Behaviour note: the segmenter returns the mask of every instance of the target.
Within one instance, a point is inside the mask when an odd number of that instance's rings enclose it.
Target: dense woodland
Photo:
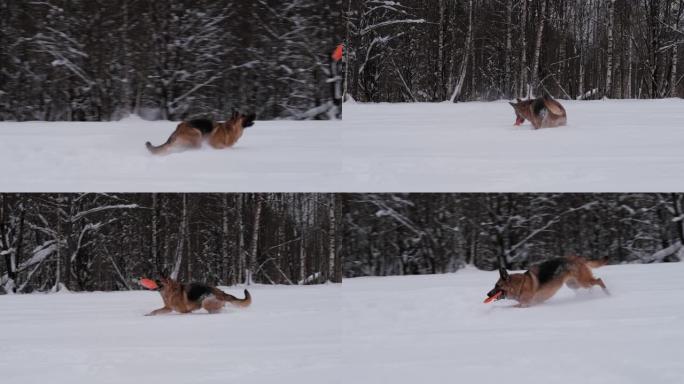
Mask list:
[[[340,205],[333,194],[0,194],[0,292],[22,292],[60,290],[66,289],[76,291],[136,289],[139,277],[157,277],[164,272],[183,281],[199,281],[212,284],[232,285],[238,283],[291,284],[310,284],[341,281],[342,269],[338,249],[337,227]]]
[[[55,0],[33,1],[0,0],[0,120],[64,120],[91,121],[116,120],[130,113],[137,113],[148,119],[177,119],[200,116],[223,119],[234,109],[256,112],[260,119],[283,118],[339,118],[341,111],[341,84],[341,64],[332,62],[331,54],[344,35],[340,0],[323,1],[237,0]]]
[[[680,64],[684,55],[680,47],[684,42],[684,0],[395,0],[345,0],[349,45],[349,76],[345,90],[358,101],[465,101],[548,95],[565,99],[683,97],[684,93],[683,73]]]
[[[343,196],[342,243],[345,277],[452,272],[469,264],[486,271],[503,266],[513,269],[522,269],[533,263],[552,257],[575,254],[592,259],[606,258],[612,263],[645,263],[684,260],[684,194],[355,194]]]

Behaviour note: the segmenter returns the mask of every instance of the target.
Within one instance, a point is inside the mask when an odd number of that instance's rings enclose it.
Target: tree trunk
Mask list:
[[[25,216],[26,212],[23,200],[24,198],[22,194],[22,200],[19,204],[20,215],[19,218],[19,224],[16,236],[16,243],[14,251],[10,254],[10,261],[8,267],[8,275],[12,281],[12,285],[11,288],[13,293],[16,293],[17,263],[23,252],[24,235],[25,221]]]
[[[675,221],[676,231],[680,242],[684,246],[684,220],[681,218],[684,214],[684,206],[682,206],[682,194],[671,193],[671,199],[673,206],[674,216],[680,220]]]
[[[438,92],[437,97],[440,101],[444,99],[445,79],[444,51],[445,39],[444,33],[445,23],[445,15],[446,9],[445,0],[439,0],[439,22],[438,27],[439,31],[438,36],[438,77],[439,87],[437,87]]]
[[[535,95],[531,92],[539,87],[539,63],[543,34],[544,26],[546,18],[546,0],[541,0],[541,7],[538,26],[537,27],[537,31],[535,45],[535,50],[533,62],[532,73],[532,79],[531,83],[528,87],[528,98]]]
[[[222,210],[222,225],[221,248],[220,252],[222,260],[223,282],[228,285],[233,285],[233,277],[230,266],[232,265],[229,255],[228,248],[229,229],[228,222],[229,209],[228,204],[228,194],[223,193],[221,202]]]
[[[343,101],[347,100],[348,85],[349,73],[349,62],[350,42],[350,34],[349,29],[347,26],[345,29],[346,36],[344,50],[345,50],[344,59],[344,70],[343,97]],[[352,0],[348,0],[348,5],[347,18],[351,14]],[[344,21],[347,22],[347,20]]]
[[[471,49],[472,44],[473,26],[473,1],[469,0],[469,5],[468,28],[464,50],[463,60],[461,64],[460,75],[457,83],[453,93],[450,99],[452,103],[456,102],[459,97],[460,97],[465,80],[467,70],[469,54]]]
[[[258,242],[259,238],[262,203],[262,198],[260,194],[255,194],[256,204],[254,216],[253,228],[251,242],[249,260],[247,278],[246,284],[249,285],[254,282],[254,277],[253,275],[255,271],[257,260]]]
[[[309,226],[309,213],[308,209],[310,201],[310,196],[302,196],[306,200],[301,201],[300,208],[302,216],[301,219],[300,240],[299,242],[300,246],[299,251],[299,273],[301,284],[304,284],[306,277],[306,234],[308,230]]]
[[[174,267],[170,276],[172,279],[177,280],[179,276],[181,266],[183,257],[184,247],[187,229],[187,194],[183,193],[182,198],[181,223],[180,222],[178,245],[176,251],[176,255],[175,260]]]
[[[160,273],[163,267],[163,265],[159,258],[158,245],[159,247],[158,239],[158,229],[159,213],[158,194],[153,192],[152,197],[152,214],[151,233],[151,259],[155,264],[157,273]]]
[[[612,84],[613,62],[613,55],[614,45],[613,36],[614,30],[614,14],[615,0],[608,0],[608,45],[607,54],[606,77],[606,87],[604,95],[609,98],[613,97],[612,96]]]
[[[163,238],[162,257],[162,270],[163,274],[168,275],[168,266],[170,262],[170,241],[171,235],[168,228],[170,228],[169,211],[169,207],[170,199],[169,195],[165,195],[167,196],[162,196],[161,205],[161,212],[160,217],[164,217],[164,223],[163,228],[165,229],[162,233],[164,234]]]
[[[62,221],[61,206],[60,208],[61,200],[61,195],[58,195],[56,201],[57,199],[56,210],[56,227],[55,236],[54,240],[56,244],[56,255],[55,278],[55,283],[53,287],[53,291],[58,291],[62,280],[62,245],[63,240]]]
[[[633,68],[633,43],[631,37],[632,36],[628,36],[628,64],[627,87],[627,98],[632,98],[633,96],[632,76]]]
[[[676,90],[677,76],[678,46],[680,38],[680,34],[675,32],[675,40],[672,47],[670,78],[669,83],[670,83],[669,96],[672,97],[678,96]],[[679,27],[681,15],[683,10],[684,2],[680,0],[677,9],[674,13],[674,19],[672,29],[675,31],[679,31]]]
[[[246,269],[245,253],[244,246],[244,232],[243,209],[243,197],[242,193],[237,195],[236,213],[238,225],[238,237],[237,256],[234,262],[234,270],[233,272],[237,282],[243,281],[247,278],[244,273]]]
[[[504,86],[504,94],[506,98],[510,98],[511,94],[511,66],[512,44],[512,20],[513,0],[507,0],[506,7],[506,39],[505,62],[504,67],[505,71]]]
[[[62,230],[62,238],[66,251],[64,255],[64,273],[62,278],[64,286],[69,290],[73,289],[72,282],[73,269],[72,266],[72,260],[79,256],[74,252],[78,251],[73,239],[73,224],[72,219],[74,215],[74,203],[72,195],[64,194],[60,200],[60,204],[62,204],[62,199],[65,203],[64,206],[67,207],[67,216],[62,219],[64,219],[61,224]]]
[[[335,265],[337,249],[336,248],[336,237],[337,233],[336,218],[336,195],[331,193],[329,204],[329,228],[328,232],[329,248],[328,276],[328,281],[335,282]]]
[[[522,2],[521,11],[522,13],[520,21],[521,52],[520,80],[519,90],[519,94],[521,97],[526,94],[527,86],[527,76],[528,72],[527,63],[527,45],[526,34],[528,7],[528,0],[523,0]]]

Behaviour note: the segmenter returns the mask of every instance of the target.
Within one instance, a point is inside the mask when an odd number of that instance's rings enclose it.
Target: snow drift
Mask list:
[[[344,183],[342,191],[359,191],[390,192],[403,191],[426,192],[600,192],[671,191],[684,190],[684,101],[680,99],[649,100],[561,101],[568,114],[568,125],[564,127],[533,130],[529,122],[514,128],[515,113],[506,101],[492,102],[384,104],[347,103],[344,107],[343,163]]]
[[[319,191],[334,192],[338,185],[340,121],[257,121],[255,126],[248,128],[234,147],[217,151],[206,145],[201,150],[189,150],[164,156],[152,156],[145,147],[146,140],[156,145],[165,142],[176,126],[178,122],[160,121],[147,121],[137,118],[129,118],[116,122],[0,122],[0,162],[3,166],[3,175],[0,179],[0,189],[4,192],[112,192],[282,192]]]
[[[249,286],[255,302],[247,309],[225,309],[223,313],[211,315],[202,310],[188,315],[173,314],[149,317],[143,315],[163,305],[158,293],[149,291],[13,295],[0,296],[0,369],[5,383],[51,383],[55,384],[136,383],[315,383],[323,382],[339,383],[340,307],[340,286],[331,284],[299,287]],[[241,295],[243,287],[223,288],[226,292]]]
[[[163,143],[176,126],[174,122],[131,119],[108,123],[40,122],[0,122],[0,161],[4,166],[0,189],[7,192],[74,192],[78,191],[161,192],[391,192],[404,191],[427,192],[588,192],[654,192],[684,190],[684,101],[679,99],[645,100],[562,101],[568,114],[568,126],[533,131],[529,123],[514,128],[515,114],[506,101],[426,104],[345,104],[343,121],[260,121],[246,132],[234,148],[219,151],[207,148],[159,157],[150,155],[144,147],[144,142]]]
[[[504,300],[491,304],[482,304],[486,292],[493,287],[499,273],[465,269],[452,274],[348,279],[344,283],[344,324],[343,351],[344,383],[516,383],[537,384],[560,383],[680,383],[684,373],[682,358],[684,310],[682,303],[684,263],[608,266],[594,270],[595,274],[604,280],[613,295],[606,297],[599,287],[576,294],[564,287],[545,304],[529,308],[513,308],[514,301]]]

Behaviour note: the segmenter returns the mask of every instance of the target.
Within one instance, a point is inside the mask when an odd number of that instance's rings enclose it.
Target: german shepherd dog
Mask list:
[[[487,293],[488,298],[497,295],[496,300],[505,299],[510,299],[518,301],[517,307],[527,307],[544,302],[550,298],[565,284],[570,288],[574,290],[581,288],[590,288],[595,285],[600,286],[606,294],[610,294],[601,278],[595,278],[592,273],[591,268],[596,268],[606,264],[607,260],[595,261],[590,261],[578,256],[554,258],[532,266],[528,271],[509,275],[505,268],[499,268],[500,277],[492,290]]]
[[[566,124],[567,120],[566,112],[562,105],[557,101],[545,96],[539,98],[527,100],[516,99],[517,103],[509,103],[514,109],[516,116],[515,126],[520,126],[526,119],[531,122],[535,129],[561,126]]]
[[[210,313],[218,313],[228,303],[240,307],[248,307],[251,303],[251,296],[245,288],[244,292],[245,298],[239,299],[232,295],[225,293],[218,288],[198,283],[182,284],[168,277],[164,277],[155,281],[164,303],[164,307],[154,310],[145,316],[150,316],[169,313],[173,311],[181,313],[188,313],[203,308]]]
[[[153,154],[162,154],[174,147],[199,148],[205,139],[213,148],[220,149],[230,147],[235,144],[242,135],[244,129],[253,125],[256,117],[255,114],[244,115],[238,112],[233,112],[231,118],[223,123],[214,121],[207,119],[198,119],[181,122],[165,143],[158,146],[153,146],[150,142],[146,142],[147,149]]]

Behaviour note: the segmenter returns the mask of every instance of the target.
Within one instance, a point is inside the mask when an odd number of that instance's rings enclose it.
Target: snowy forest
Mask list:
[[[341,117],[342,63],[333,61],[331,54],[344,37],[341,0],[322,1],[310,0],[281,1],[277,0],[176,0],[162,1],[140,0],[60,0],[26,1],[0,0],[0,120],[91,121],[117,120],[131,113],[140,114],[143,118],[176,120],[197,117],[225,119],[233,109],[255,112],[259,119],[326,119]]]
[[[646,98],[682,97],[684,93],[680,63],[684,54],[678,47],[684,42],[684,0],[395,0],[348,0],[345,6],[349,45],[349,77],[345,90],[354,100],[366,102],[423,102],[488,100],[547,95],[563,99]]]
[[[137,280],[141,277],[157,277],[164,272],[183,281],[197,281],[212,284],[231,285],[239,283],[286,284],[311,284],[342,281],[342,267],[338,250],[337,225],[340,205],[335,194],[92,194],[0,194],[0,293],[60,290],[81,291],[138,289]]]
[[[523,269],[536,262],[555,256],[578,255],[591,259],[607,258],[610,263],[645,263],[681,261],[684,256],[684,194],[508,194],[364,194],[342,195],[343,213],[341,235],[344,240],[341,251],[346,277],[440,273],[451,272],[468,265],[488,271],[503,266],[512,269]]]

